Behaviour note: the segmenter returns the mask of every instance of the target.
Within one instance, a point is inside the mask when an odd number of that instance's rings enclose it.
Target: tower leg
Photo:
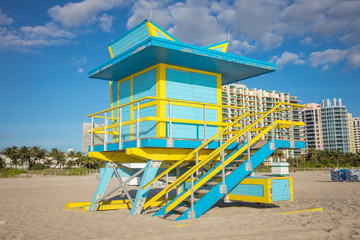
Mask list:
[[[105,166],[104,172],[100,175],[100,179],[101,178],[96,191],[93,199],[90,206],[89,211],[95,211],[98,209],[99,203],[100,201],[97,200],[101,199],[105,191],[114,172],[114,170],[110,167],[109,166],[110,162],[107,162]]]
[[[152,180],[156,175],[159,168],[161,164],[161,161],[156,161],[148,160],[139,187],[133,204],[132,207],[130,215],[140,215],[143,209],[144,204],[146,200],[148,193],[151,187],[151,186],[143,190],[142,187]]]

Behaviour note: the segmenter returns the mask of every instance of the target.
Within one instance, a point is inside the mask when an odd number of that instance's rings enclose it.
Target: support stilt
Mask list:
[[[142,178],[135,198],[134,203],[131,210],[130,215],[140,215],[143,209],[150,187],[147,188],[143,190],[142,187],[152,180],[157,174],[157,172],[162,162],[158,161],[153,161],[149,160],[146,165],[144,173]]]

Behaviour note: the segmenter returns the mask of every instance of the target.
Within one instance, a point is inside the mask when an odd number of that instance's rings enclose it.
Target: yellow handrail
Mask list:
[[[151,100],[168,101],[185,103],[199,105],[203,105],[215,107],[231,108],[240,109],[245,109],[244,107],[240,107],[227,105],[217,104],[207,103],[190,101],[186,100],[174,99],[168,98],[164,98],[147,96],[145,97],[123,104],[107,109],[91,114],[90,114],[85,117],[90,117],[94,116],[107,112],[129,105],[146,100]]]
[[[172,183],[166,187],[156,195],[144,204],[144,210],[166,193],[170,192],[172,190],[179,185],[197,171],[222,151],[235,141],[242,135],[252,128],[253,127],[268,115],[282,105],[281,103],[277,103],[271,110],[265,113],[259,118],[251,124],[247,126],[241,130],[231,138],[228,140],[218,148],[215,150],[208,156],[186,172],[178,178]]]
[[[222,165],[220,165],[217,167],[208,174],[193,186],[193,191],[195,191],[205,183],[215,176],[215,174],[222,170]],[[181,202],[187,198],[191,193],[191,189],[189,189],[174,201],[167,206],[165,210],[165,213],[167,213],[173,209],[175,207]],[[225,166],[229,164],[237,157],[241,154],[248,148],[248,144],[243,145],[238,151],[225,160],[224,164]],[[269,131],[271,130],[271,125],[268,125],[263,131],[250,140],[250,146],[254,144],[257,141]],[[278,123],[280,122],[276,121],[272,124],[275,125],[280,124]]]
[[[151,181],[142,187],[142,189],[145,189],[152,185],[155,182],[164,176],[165,176],[165,174],[169,172],[179,165],[183,162],[187,160],[191,157],[197,152],[212,141],[213,140],[221,135],[228,129],[234,125],[243,118],[249,114],[250,113],[246,112],[242,115],[237,117],[234,121],[230,123],[224,128],[207,140],[198,147],[193,150],[188,154],[184,157],[175,163],[156,177]]]

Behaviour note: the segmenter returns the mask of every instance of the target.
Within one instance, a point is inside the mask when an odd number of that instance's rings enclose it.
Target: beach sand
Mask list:
[[[329,173],[321,172],[299,172],[290,174],[294,181],[294,202],[278,202],[276,207],[268,207],[264,205],[240,203],[222,204],[211,209],[198,219],[176,222],[162,219],[146,214],[138,216],[129,216],[129,210],[125,209],[92,213],[73,211],[64,209],[66,202],[91,201],[97,185],[97,175],[66,177],[43,177],[0,179],[0,239],[170,239],[297,239],[360,239],[360,183],[345,183],[331,182]],[[310,209],[322,207],[324,211],[318,211],[284,214],[278,214],[284,212]],[[116,182],[111,183],[114,187]]]

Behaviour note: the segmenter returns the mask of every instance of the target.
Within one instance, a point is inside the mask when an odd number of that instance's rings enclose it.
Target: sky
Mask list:
[[[109,89],[107,81],[88,78],[88,71],[111,58],[107,50],[107,45],[150,16],[152,21],[159,25],[182,42],[199,46],[204,46],[229,39],[229,53],[277,64],[278,71],[243,81],[250,88],[288,92],[306,104],[312,102],[318,103],[327,98],[342,98],[342,102],[355,117],[360,117],[360,1],[332,0],[304,0],[298,1],[276,0],[245,0],[231,1],[227,0],[193,1],[141,0],[137,1],[107,0],[62,1],[46,0],[29,1],[23,0],[0,0],[0,149],[11,146],[31,146],[38,145],[49,150],[54,147],[65,151],[70,148],[80,152],[82,143],[82,123],[91,121],[85,116],[110,107]]]

